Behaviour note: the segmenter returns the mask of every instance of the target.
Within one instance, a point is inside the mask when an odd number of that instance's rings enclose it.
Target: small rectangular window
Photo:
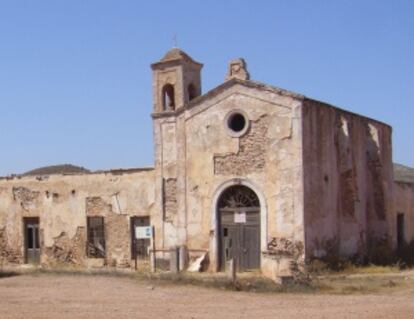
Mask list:
[[[91,258],[105,258],[105,247],[104,224],[104,217],[87,217],[87,256]]]

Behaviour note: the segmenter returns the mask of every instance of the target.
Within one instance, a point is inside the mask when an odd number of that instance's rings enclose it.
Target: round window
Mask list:
[[[242,135],[247,131],[249,122],[247,117],[245,113],[241,111],[237,110],[238,111],[233,111],[231,112],[226,116],[225,123],[228,129],[231,136],[233,136],[238,137]]]

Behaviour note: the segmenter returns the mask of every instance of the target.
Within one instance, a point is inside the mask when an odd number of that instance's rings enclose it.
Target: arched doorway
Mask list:
[[[235,185],[227,188],[220,196],[217,203],[217,216],[219,236],[219,269],[224,270],[228,261],[233,258],[236,259],[239,271],[243,271],[260,268],[260,204],[259,199],[255,192],[248,187],[243,185]]]

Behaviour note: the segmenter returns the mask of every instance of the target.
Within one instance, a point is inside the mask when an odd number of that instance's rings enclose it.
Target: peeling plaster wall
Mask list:
[[[156,171],[158,183],[172,178],[176,180],[177,214],[175,218],[167,220],[164,224],[164,248],[179,244],[186,244],[191,249],[205,249],[210,251],[210,264],[213,270],[216,263],[216,253],[212,244],[216,239],[214,198],[217,189],[224,183],[239,177],[255,186],[255,191],[260,192],[264,199],[262,213],[268,212],[262,227],[261,251],[268,250],[267,243],[274,238],[285,238],[303,243],[303,212],[301,122],[301,101],[292,97],[276,93],[270,90],[259,90],[241,85],[236,85],[177,115],[158,118],[154,119],[154,131],[156,150]],[[245,136],[232,138],[224,121],[227,114],[235,109],[239,109],[246,113],[250,122],[250,127]],[[165,142],[174,145],[173,149],[166,151]],[[162,206],[162,193],[157,198]]]
[[[394,200],[394,207],[395,213],[404,213],[405,219],[405,230],[404,228],[406,242],[409,243],[414,240],[414,183],[398,182],[394,182],[394,188],[393,192]]]
[[[392,207],[392,193],[393,181],[391,138],[391,129],[388,125],[323,104],[310,100],[305,100],[303,108],[303,155],[304,161],[305,219],[306,257],[321,257],[332,252],[341,256],[366,255],[370,245],[386,237],[394,241],[394,213]]]
[[[365,255],[371,243],[388,235],[395,242],[395,213],[400,210],[409,216],[407,237],[414,238],[413,189],[411,185],[396,184],[396,208],[392,206],[393,175],[391,153],[391,128],[384,124],[296,95],[262,85],[234,83],[196,100],[186,109],[154,116],[155,170],[118,173],[108,172],[78,175],[58,175],[0,179],[0,259],[7,262],[23,262],[23,217],[39,217],[43,263],[70,263],[82,265],[95,264],[86,257],[86,224],[88,215],[105,217],[106,265],[126,267],[130,262],[130,216],[149,216],[155,229],[157,249],[166,249],[178,245],[187,245],[190,250],[209,250],[210,270],[217,265],[217,238],[215,201],[226,186],[242,182],[258,194],[261,206],[261,234],[262,270],[266,273],[274,273],[274,258],[286,257],[286,261],[303,259],[304,253],[308,258],[334,253],[344,256]],[[244,135],[237,137],[230,133],[224,118],[233,110],[241,110],[247,115],[250,126]]]
[[[105,221],[106,258],[105,263],[109,265],[128,266],[130,259],[130,216],[150,216],[152,224],[159,230],[162,228],[160,214],[154,213],[154,170],[146,170],[138,172],[112,173],[111,172],[79,175],[54,175],[38,177],[17,177],[5,179],[0,179],[0,243],[1,255],[3,262],[24,262],[24,250],[23,217],[39,217],[40,221],[41,257],[41,262],[45,264],[69,263],[87,266],[89,258],[86,258],[86,232],[87,216],[103,216]]]

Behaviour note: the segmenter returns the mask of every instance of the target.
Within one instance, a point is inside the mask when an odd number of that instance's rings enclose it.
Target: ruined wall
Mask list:
[[[407,243],[414,241],[414,183],[400,182],[394,182],[393,196],[394,198],[394,209],[395,213],[403,213],[405,221],[405,227],[404,231],[405,235],[405,239]]]
[[[154,213],[154,170],[127,170],[92,174],[74,175],[59,175],[24,177],[4,178],[0,179],[0,247],[2,262],[24,262],[24,246],[23,217],[39,217],[40,225],[41,263],[52,265],[63,263],[83,266],[103,264],[115,266],[129,266],[131,250],[130,221],[130,216],[150,216],[152,223],[159,231],[162,227],[159,216]],[[106,256],[104,260],[98,261],[86,257],[87,216],[103,216],[105,225]]]
[[[306,251],[307,257],[322,257],[327,254],[336,254],[340,256],[365,256],[373,246],[387,239],[393,241],[394,217],[392,206],[392,186],[393,174],[392,169],[391,128],[385,124],[372,120],[311,100],[305,100],[303,107],[303,141],[305,204],[305,223]]]

